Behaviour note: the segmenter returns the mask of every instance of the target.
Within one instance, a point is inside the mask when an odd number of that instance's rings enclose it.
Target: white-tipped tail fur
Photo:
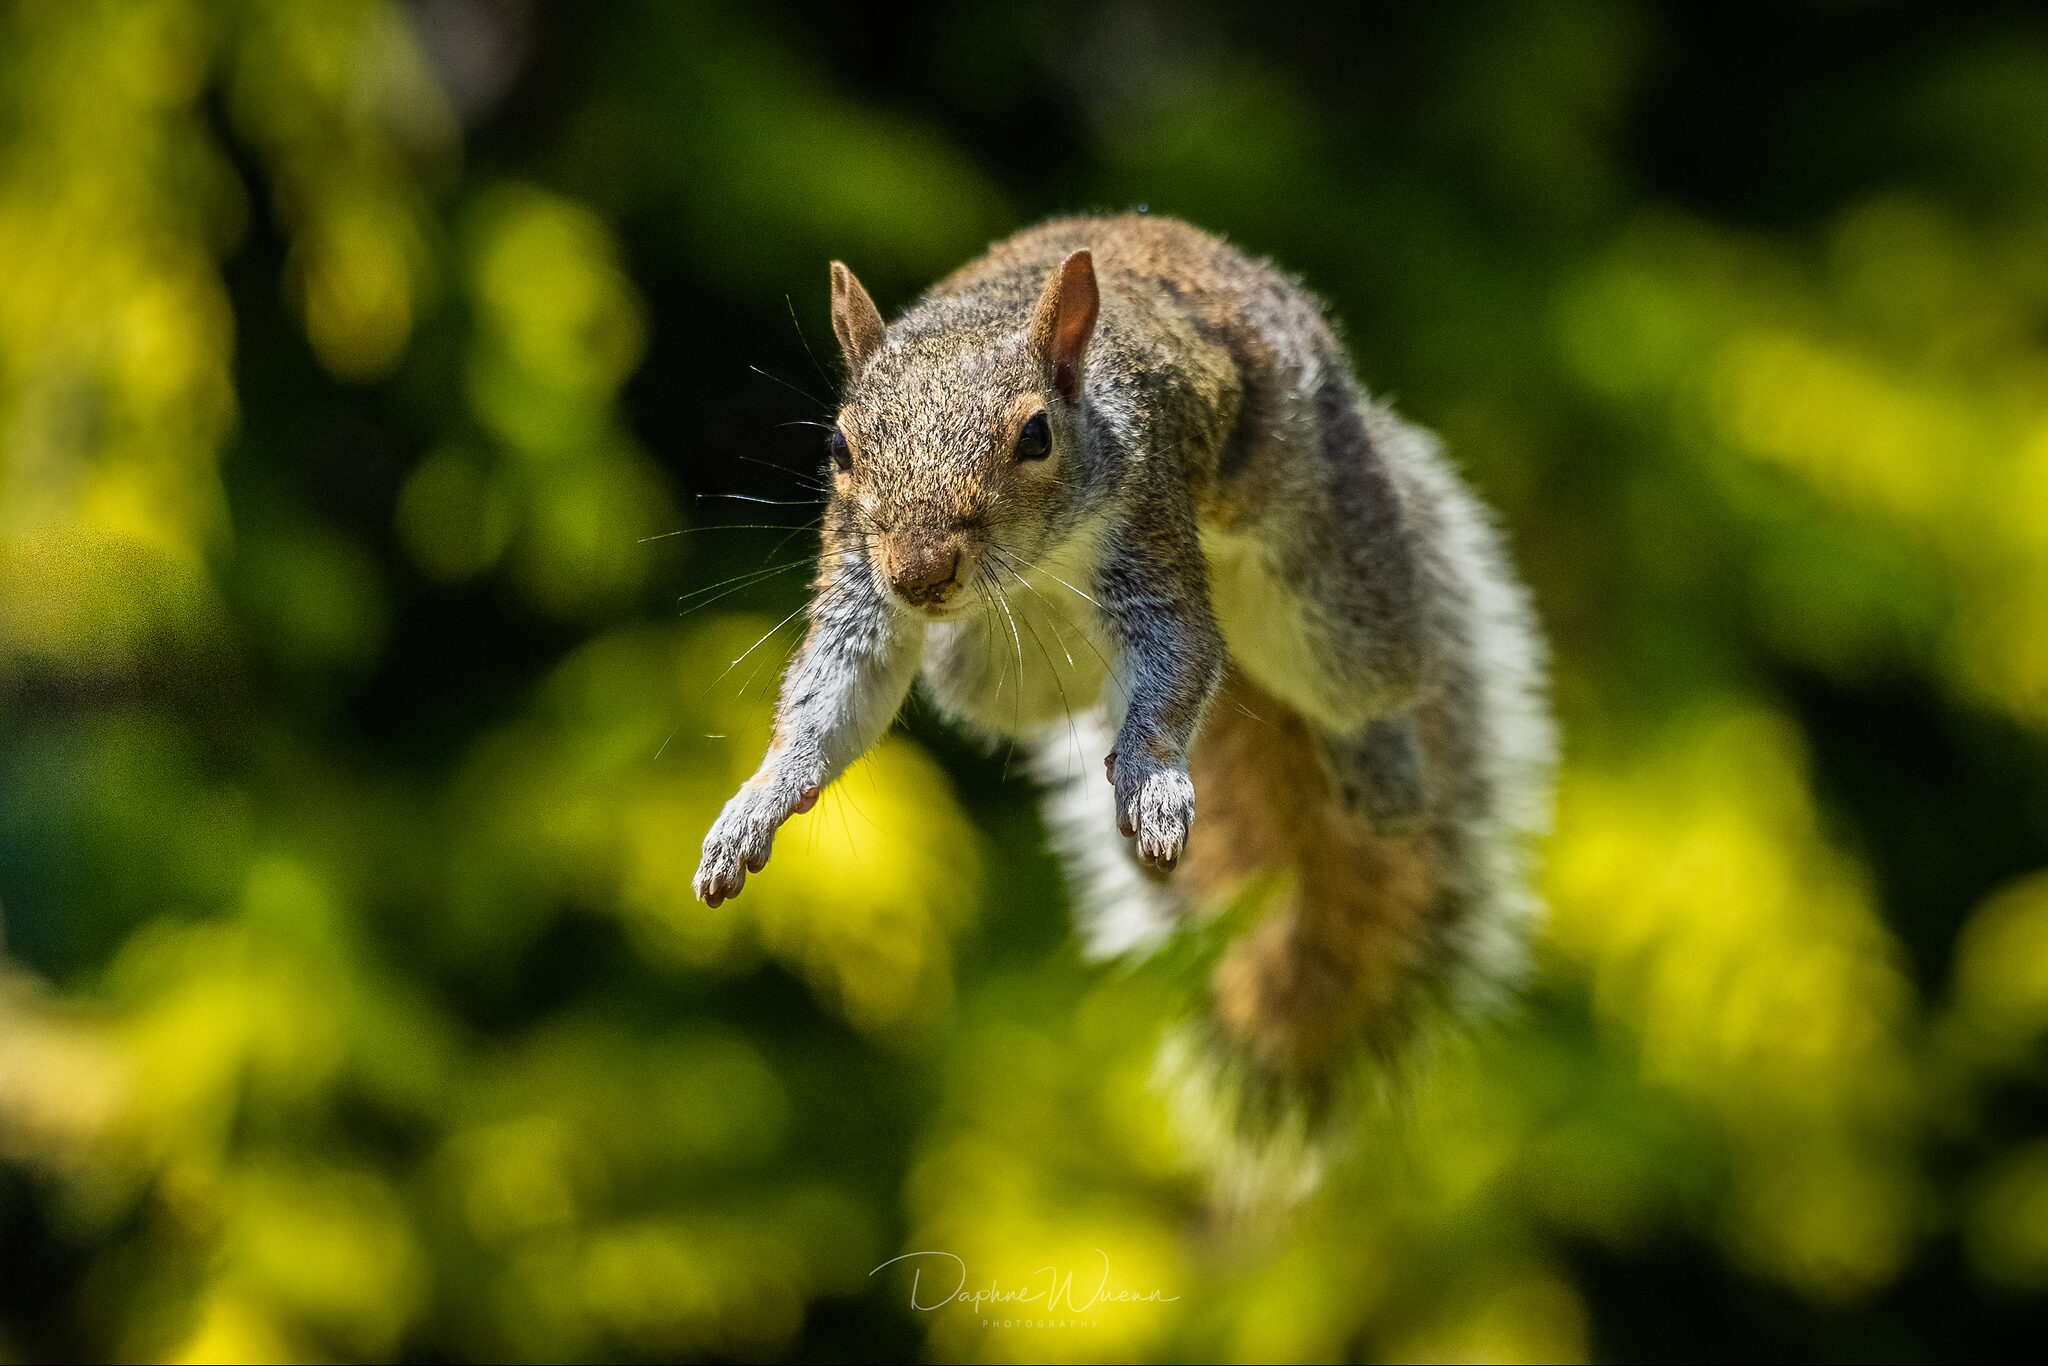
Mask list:
[[[1032,743],[1032,772],[1046,789],[1043,807],[1052,842],[1066,870],[1084,955],[1092,961],[1147,955],[1180,923],[1176,900],[1134,857],[1128,843],[1117,836],[1114,790],[1104,778],[1103,758],[1115,745],[1114,735],[1100,709],[1091,709],[1041,729]]]

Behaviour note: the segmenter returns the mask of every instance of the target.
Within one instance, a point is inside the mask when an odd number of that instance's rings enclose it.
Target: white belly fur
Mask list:
[[[1213,606],[1232,662],[1267,692],[1314,720],[1329,722],[1351,709],[1344,698],[1332,696],[1327,663],[1316,656],[1300,597],[1276,574],[1257,539],[1204,527],[1202,544],[1209,571]]]
[[[1004,572],[999,579],[1008,610],[934,627],[927,636],[927,680],[939,704],[975,727],[996,734],[1023,734],[1104,703],[1112,727],[1121,719],[1120,698],[1103,694],[1117,650],[1090,599],[1101,525],[1090,522],[1021,578]],[[1339,727],[1356,706],[1316,653],[1300,596],[1274,571],[1256,538],[1205,528],[1201,534],[1214,607],[1232,662],[1263,689],[1311,719]]]

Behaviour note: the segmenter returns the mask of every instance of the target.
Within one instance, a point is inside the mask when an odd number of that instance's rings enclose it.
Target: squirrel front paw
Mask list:
[[[1194,815],[1195,793],[1192,781],[1184,765],[1167,765],[1143,757],[1127,758],[1114,751],[1105,760],[1107,775],[1114,788],[1118,827],[1123,836],[1136,838],[1138,855],[1146,863],[1173,869],[1185,847]]]
[[[702,860],[693,880],[697,897],[713,908],[742,891],[748,872],[762,872],[769,859],[776,830],[792,815],[810,811],[817,802],[820,790],[816,785],[803,788],[793,796],[774,787],[749,785],[729,801],[705,839]]]

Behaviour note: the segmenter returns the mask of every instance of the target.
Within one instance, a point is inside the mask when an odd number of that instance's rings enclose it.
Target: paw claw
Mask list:
[[[745,873],[738,872],[731,875],[700,876],[698,883],[698,894],[708,907],[714,908],[738,895],[744,885]]]
[[[740,894],[749,873],[761,873],[770,860],[775,831],[792,816],[809,811],[817,802],[820,789],[815,784],[793,794],[785,785],[758,781],[747,786],[727,804],[705,839],[702,862],[695,877],[695,892],[708,906],[715,907]]]
[[[1184,766],[1147,762],[1116,766],[1117,825],[1126,838],[1137,838],[1136,853],[1142,862],[1168,872],[1176,866],[1185,846],[1194,815],[1194,787]]]

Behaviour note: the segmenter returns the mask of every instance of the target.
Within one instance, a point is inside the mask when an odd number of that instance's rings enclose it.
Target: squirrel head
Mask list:
[[[939,619],[980,598],[975,587],[985,579],[1004,583],[1040,558],[1069,519],[1078,498],[1083,360],[1097,320],[1099,297],[1091,254],[1077,251],[1052,272],[1028,317],[957,316],[949,299],[932,299],[888,330],[867,292],[841,262],[832,263],[832,320],[851,377],[830,441],[834,492],[882,587],[915,610]]]

